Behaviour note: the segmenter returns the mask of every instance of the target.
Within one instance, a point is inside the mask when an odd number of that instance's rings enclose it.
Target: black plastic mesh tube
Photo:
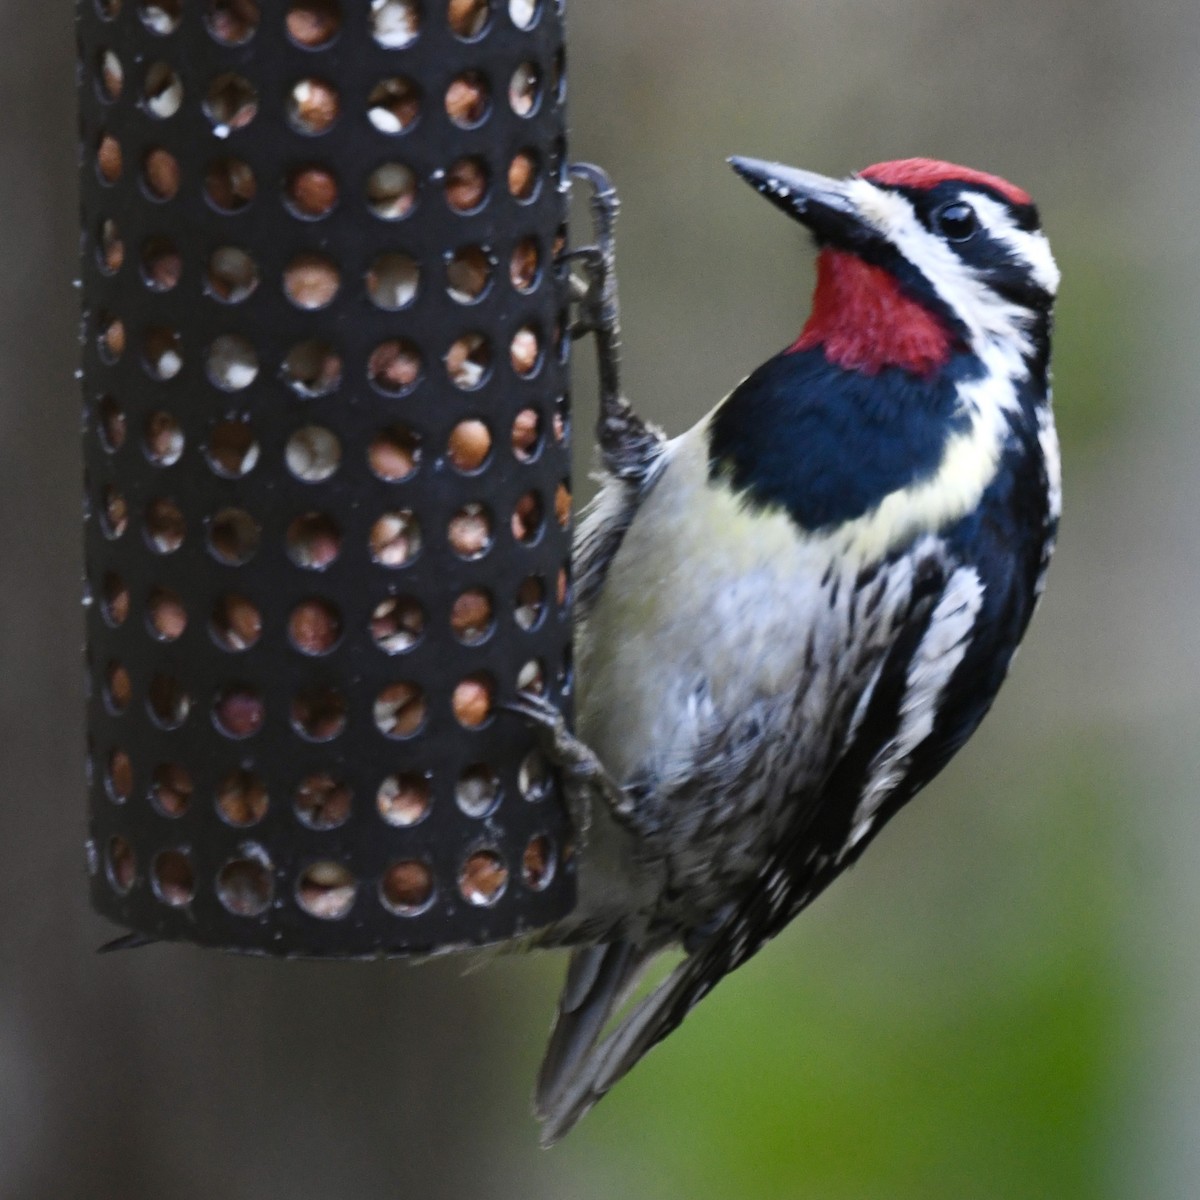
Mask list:
[[[360,957],[493,942],[550,923],[574,903],[569,824],[556,786],[523,721],[500,707],[524,688],[570,705],[569,539],[570,515],[565,279],[555,260],[565,239],[563,17],[556,0],[210,0],[82,0],[79,4],[90,820],[89,857],[95,908],[131,930],[241,951]]]

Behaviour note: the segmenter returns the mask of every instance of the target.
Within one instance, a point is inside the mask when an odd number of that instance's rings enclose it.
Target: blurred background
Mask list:
[[[527,1101],[563,964],[555,959],[501,963],[469,974],[456,960],[425,966],[294,965],[234,959],[179,946],[98,958],[93,949],[116,931],[88,912],[83,862],[75,267],[74,43],[71,6],[0,0],[0,496],[0,1196],[7,1200],[274,1200],[278,1198],[793,1198],[1193,1198],[1200,1193],[1200,686],[1199,345],[1200,8],[1188,0],[1021,0],[990,6],[958,0],[575,0],[570,7],[573,155],[605,163],[623,191],[621,273],[629,392],[644,412],[678,432],[799,329],[811,289],[811,258],[800,231],[735,180],[722,161],[736,151],[839,174],[885,158],[926,154],[1001,173],[1034,191],[1064,272],[1056,346],[1056,388],[1066,459],[1066,519],[1046,601],[993,716],[951,768],[890,826],[857,870],[712,997],[556,1151],[540,1153]],[[579,431],[591,417],[590,352],[577,357]],[[590,447],[579,439],[580,485]]]

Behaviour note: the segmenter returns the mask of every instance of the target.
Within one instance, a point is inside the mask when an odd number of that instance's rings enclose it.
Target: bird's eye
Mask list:
[[[941,232],[951,241],[966,241],[977,231],[979,226],[978,219],[974,209],[966,202],[953,202],[940,209],[936,215],[936,223]]]

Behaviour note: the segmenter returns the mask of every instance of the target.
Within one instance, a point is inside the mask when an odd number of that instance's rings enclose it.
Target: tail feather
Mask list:
[[[631,943],[622,941],[576,950],[572,955],[555,1022],[537,1079],[534,1106],[539,1119],[544,1119],[555,1107],[559,1093],[569,1084],[580,1064],[596,1044],[607,1022],[634,987],[649,957]]]
[[[543,1099],[539,1086],[538,1115],[543,1124],[541,1143],[546,1148],[560,1140],[647,1052],[679,1026],[690,1009],[706,995],[711,985],[702,968],[703,959],[692,958],[682,962],[657,989],[641,1001],[606,1040],[597,1045],[598,1027],[585,1047],[573,1046],[572,1056],[557,1073],[555,1090]]]

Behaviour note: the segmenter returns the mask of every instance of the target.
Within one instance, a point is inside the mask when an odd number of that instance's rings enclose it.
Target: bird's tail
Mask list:
[[[555,1111],[558,1098],[568,1088],[585,1058],[594,1050],[607,1023],[635,986],[649,957],[626,940],[577,949],[572,953],[555,1020],[537,1079],[534,1100],[535,1112],[540,1120],[549,1120]]]
[[[574,952],[555,1025],[538,1080],[534,1111],[543,1125],[541,1144],[546,1148],[559,1140],[655,1045],[678,1027],[688,1012],[709,990],[703,957],[685,959],[651,994],[642,999],[603,1042],[598,1040],[606,1022],[631,992],[651,956],[623,941]]]

